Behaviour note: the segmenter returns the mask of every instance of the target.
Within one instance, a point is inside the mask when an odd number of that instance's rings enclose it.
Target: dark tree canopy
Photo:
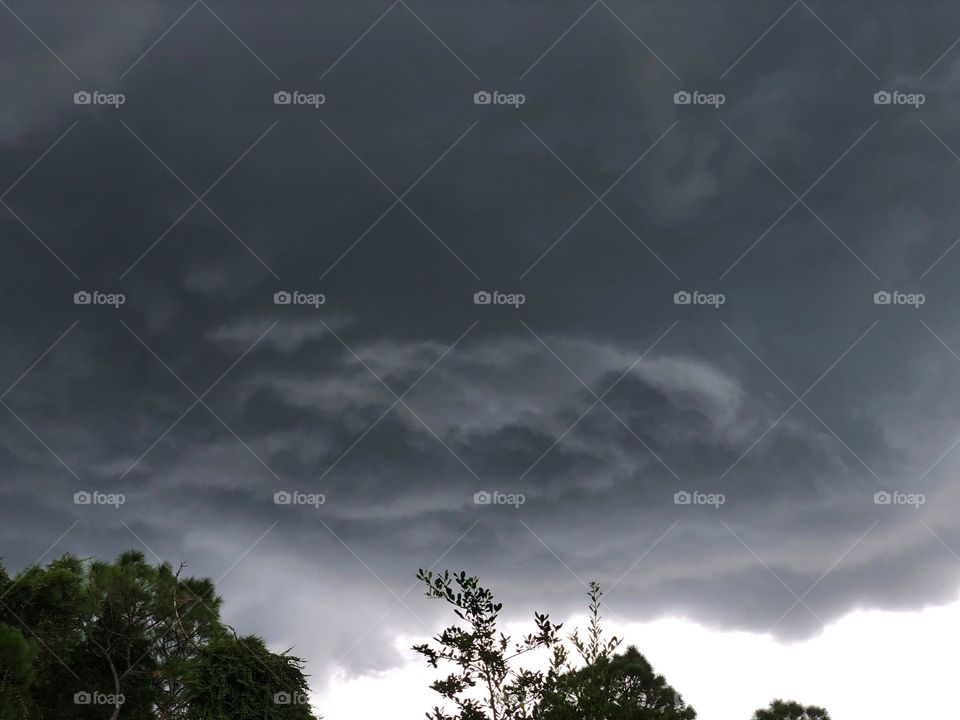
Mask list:
[[[816,706],[805,706],[794,701],[786,701],[778,699],[772,702],[768,708],[756,710],[751,720],[830,720],[829,713],[823,708]]]
[[[260,638],[253,636],[242,637],[224,636],[203,647],[191,669],[187,682],[187,720],[234,720],[238,718],[255,718],[259,720],[309,720],[313,718],[307,698],[309,689],[302,673],[302,661],[298,658],[271,653]]]
[[[240,718],[307,720],[314,718],[304,701],[308,687],[299,658],[270,652],[258,637],[239,638],[220,618],[221,601],[210,579],[182,577],[167,564],[151,565],[139,551],[121,554],[116,561],[82,560],[68,554],[44,567],[31,566],[11,579],[0,567],[0,720],[45,720],[119,720],[222,720]]]
[[[569,672],[559,677],[551,691],[546,694],[537,717],[541,720],[694,720],[697,714],[651,665],[635,646],[629,646],[624,653],[610,657],[602,656],[586,666]]]
[[[18,629],[0,623],[0,720],[17,720],[30,714],[32,702],[30,696],[30,689],[34,679],[33,663],[37,653],[36,646],[25,638]]]

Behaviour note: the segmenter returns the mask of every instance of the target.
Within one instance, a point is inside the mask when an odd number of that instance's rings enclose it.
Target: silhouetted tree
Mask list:
[[[515,667],[516,658],[539,648],[548,648],[557,643],[561,624],[554,625],[545,614],[534,613],[536,632],[529,634],[520,642],[512,645],[510,638],[498,631],[498,619],[502,604],[496,603],[491,591],[479,585],[479,580],[462,572],[454,576],[445,571],[441,576],[420,569],[417,576],[426,586],[426,595],[431,598],[443,600],[453,606],[454,613],[467,626],[452,625],[433,639],[437,647],[426,644],[414,646],[414,650],[424,656],[431,667],[438,668],[441,661],[453,665],[455,669],[445,678],[431,683],[433,689],[456,706],[457,712],[452,716],[437,706],[426,716],[432,720],[529,720],[541,695],[546,676],[543,671],[532,671]]]
[[[438,576],[422,569],[417,576],[427,587],[427,597],[445,600],[465,626],[453,625],[434,638],[435,646],[424,644],[413,647],[436,669],[442,660],[455,666],[454,672],[430,686],[458,708],[454,716],[437,707],[426,716],[431,720],[695,720],[696,714],[633,646],[621,655],[613,655],[621,640],[615,637],[604,641],[600,620],[601,590],[595,582],[588,589],[590,622],[585,639],[576,630],[568,638],[583,664],[575,667],[570,663],[570,654],[558,637],[562,625],[551,623],[546,614],[533,613],[537,630],[511,649],[510,638],[497,632],[497,621],[502,605],[496,602],[491,591],[479,585],[478,579],[462,573],[452,576],[446,572]],[[513,666],[516,657],[541,648],[553,649],[548,672],[518,669]]]
[[[588,589],[590,622],[586,640],[581,640],[577,631],[571,634],[570,641],[584,664],[578,668],[571,667],[565,647],[559,646],[556,650],[543,697],[535,714],[537,720],[695,720],[696,713],[662,677],[654,672],[652,666],[636,648],[631,645],[623,654],[612,654],[621,642],[617,637],[604,642],[600,620],[601,591],[597,583],[591,583]]]
[[[815,706],[805,706],[794,701],[785,701],[777,699],[772,702],[768,708],[756,710],[751,720],[831,720],[828,712],[823,708]]]

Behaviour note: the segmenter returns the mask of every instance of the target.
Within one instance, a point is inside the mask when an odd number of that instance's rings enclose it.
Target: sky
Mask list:
[[[780,694],[827,706],[837,720],[900,718],[910,708],[878,700],[877,690],[911,673],[910,701],[939,712],[948,699],[943,642],[960,622],[960,489],[955,482],[960,442],[960,332],[958,318],[960,135],[957,131],[960,20],[950,3],[699,0],[300,2],[107,0],[72,2],[1,0],[0,10],[0,516],[0,556],[11,571],[67,553],[108,558],[129,547],[217,580],[228,622],[307,659],[318,711],[335,720],[390,710],[394,717],[421,718],[431,703],[428,674],[408,649],[452,619],[416,587],[418,568],[465,570],[495,590],[513,627],[524,628],[536,609],[562,621],[583,612],[586,582],[602,583],[607,617],[710,720],[735,720]]]

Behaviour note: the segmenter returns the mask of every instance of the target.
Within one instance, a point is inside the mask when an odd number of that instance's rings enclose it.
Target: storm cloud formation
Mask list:
[[[417,567],[461,567],[479,575],[525,616],[534,607],[561,616],[579,606],[583,580],[600,580],[618,619],[682,616],[710,625],[802,639],[855,608],[912,609],[957,599],[956,448],[960,431],[960,328],[957,324],[960,142],[956,129],[959,19],[949,3],[705,2],[397,2],[325,3],[185,2],[31,3],[9,0],[0,11],[0,231],[2,235],[0,548],[11,569],[66,552],[107,555],[130,546],[221,580],[229,620],[307,657],[315,677],[339,665],[359,672],[396,663],[388,637],[429,630],[437,609],[408,591]],[[74,504],[80,491],[124,494],[121,507]],[[320,506],[275,504],[278,491],[323,494]],[[75,304],[77,292],[123,294],[123,305]],[[123,94],[123,105],[74,103],[80,91]],[[522,507],[474,502],[482,492],[524,495]],[[523,305],[474,303],[483,291],[523,295]],[[277,92],[304,93],[288,105],[274,102]],[[303,293],[279,305],[275,293]],[[723,505],[695,504],[720,493]]]

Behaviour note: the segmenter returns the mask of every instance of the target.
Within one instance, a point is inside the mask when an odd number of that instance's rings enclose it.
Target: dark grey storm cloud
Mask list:
[[[417,568],[435,564],[477,572],[523,615],[535,607],[563,615],[578,606],[582,580],[600,579],[618,619],[682,615],[712,625],[801,638],[856,607],[915,608],[956,599],[959,543],[955,445],[960,427],[960,333],[957,316],[959,137],[956,130],[959,21],[948,3],[690,2],[371,3],[10,3],[0,11],[1,389],[0,552],[11,569],[64,552],[110,555],[129,545],[221,580],[230,621],[308,656],[315,676],[339,664],[361,671],[395,664],[389,637],[431,629],[438,610],[407,591]],[[82,489],[125,494],[120,509],[73,504]],[[523,93],[522,107],[474,105],[475,91]],[[121,108],[73,104],[81,90],[125,94]],[[122,307],[74,305],[75,291],[125,294]],[[324,494],[319,508],[275,505],[279,490]],[[273,104],[275,91],[325,94],[321,107]],[[473,304],[482,290],[525,294],[522,307]],[[325,294],[319,307],[274,304],[278,290]],[[525,495],[521,508],[474,504],[482,490]],[[874,104],[875,92],[924,93],[922,107]],[[722,107],[674,104],[675,92],[723,93]],[[680,290],[724,295],[723,306],[674,304]],[[720,508],[675,504],[677,492],[724,495]],[[883,491],[924,494],[923,506],[874,504]],[[923,306],[874,303],[882,292],[924,295]]]

